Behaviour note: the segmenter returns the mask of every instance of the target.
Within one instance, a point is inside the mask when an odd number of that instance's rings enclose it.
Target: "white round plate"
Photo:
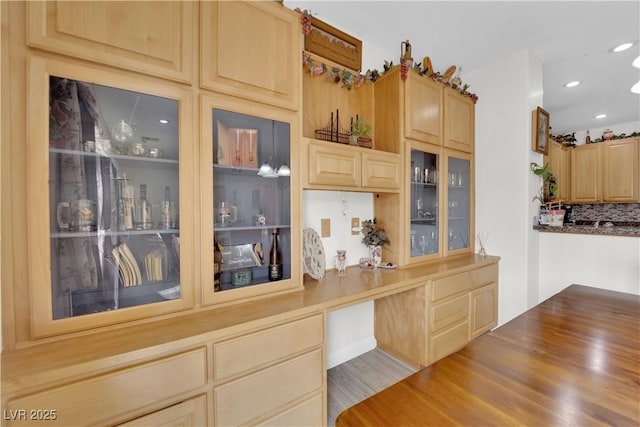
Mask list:
[[[310,228],[308,228],[303,230],[303,257],[305,269],[313,279],[319,280],[324,277],[326,267],[325,264],[325,255],[323,245],[320,237],[316,231]]]

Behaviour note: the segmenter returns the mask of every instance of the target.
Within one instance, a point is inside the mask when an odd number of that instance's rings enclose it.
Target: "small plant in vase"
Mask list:
[[[382,256],[381,253],[383,245],[390,242],[383,228],[378,228],[375,218],[371,220],[365,220],[361,222],[363,236],[362,243],[368,247],[370,256],[375,260],[376,265],[380,265]]]
[[[370,134],[372,129],[370,125],[365,123],[364,119],[357,116],[355,122],[352,118],[350,129],[350,133],[349,144],[352,145],[358,145],[359,138],[366,137]]]

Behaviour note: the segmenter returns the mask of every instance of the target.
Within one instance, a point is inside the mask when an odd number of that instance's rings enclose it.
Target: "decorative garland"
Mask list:
[[[303,52],[302,59],[304,70],[314,76],[326,74],[327,79],[336,84],[342,84],[342,88],[349,90],[360,87],[366,82],[373,83],[381,76],[398,66],[393,64],[393,61],[384,61],[383,67],[384,71],[381,74],[377,69],[371,70],[367,70],[365,74],[356,73],[336,67],[330,67],[326,64],[322,62],[318,63],[312,59],[310,55]],[[475,104],[478,100],[478,96],[468,91],[469,85],[463,84],[460,78],[456,76],[450,81],[445,81],[441,72],[432,72],[427,68],[422,68],[422,63],[414,63],[412,69],[420,75],[429,77],[435,81],[456,90],[463,95],[469,97]],[[311,32],[311,13],[307,10],[302,10],[296,7],[295,11],[301,15],[302,34],[307,35]],[[404,62],[401,66],[401,74],[402,80],[406,80],[409,68]]]

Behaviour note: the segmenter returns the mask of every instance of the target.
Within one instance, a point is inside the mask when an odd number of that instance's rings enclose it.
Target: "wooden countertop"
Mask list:
[[[581,426],[592,425],[640,425],[638,398],[640,394],[640,296],[576,285],[572,285],[501,327],[478,338],[459,351],[416,373],[341,413],[335,425],[343,427],[394,425],[398,426],[497,425]]]
[[[306,276],[302,290],[218,308],[208,308],[182,315],[123,327],[119,327],[39,344],[29,347],[7,351],[1,354],[2,372],[2,392],[10,392],[16,388],[40,385],[66,377],[72,372],[77,372],[80,364],[88,372],[96,373],[160,355],[173,353],[177,349],[201,346],[203,342],[212,341],[327,310],[332,310],[408,290],[425,284],[428,280],[470,270],[499,262],[499,258],[491,256],[484,258],[471,254],[412,267],[393,269],[380,269],[370,272],[363,271],[357,266],[347,268],[347,277],[339,278],[334,270],[328,271],[322,281],[316,281]]]

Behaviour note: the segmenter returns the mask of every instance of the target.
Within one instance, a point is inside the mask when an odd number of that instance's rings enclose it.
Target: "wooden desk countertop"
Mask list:
[[[89,334],[60,339],[15,350],[4,351],[0,356],[2,373],[2,392],[11,394],[14,390],[34,387],[64,378],[80,366],[83,372],[99,373],[163,354],[171,354],[177,347],[186,348],[244,333],[276,324],[386,296],[422,286],[432,279],[463,272],[497,263],[500,257],[490,256],[484,258],[470,254],[412,267],[364,272],[357,266],[347,268],[347,277],[339,278],[333,270],[327,272],[323,280],[318,281],[305,277],[304,286],[301,290],[218,308],[204,308],[187,314],[121,327],[113,327],[100,332],[93,331]]]
[[[640,426],[640,296],[576,285],[572,285],[501,327],[476,339],[464,348],[356,405],[342,412],[335,425],[343,427],[366,426],[430,426],[461,425],[470,426],[511,425],[578,426],[599,425]]]

